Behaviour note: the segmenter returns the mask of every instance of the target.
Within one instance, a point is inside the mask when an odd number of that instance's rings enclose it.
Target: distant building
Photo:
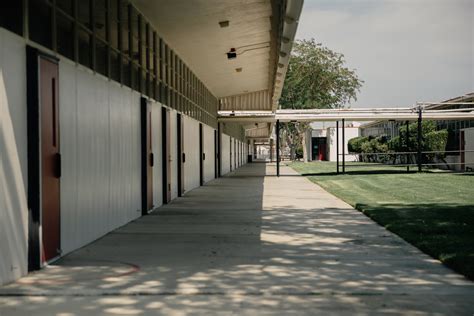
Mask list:
[[[437,130],[448,129],[448,139],[446,149],[447,153],[446,157],[446,161],[455,167],[452,169],[462,170],[460,169],[471,168],[470,164],[462,165],[463,161],[474,162],[474,157],[468,161],[467,158],[472,153],[460,153],[463,147],[470,146],[474,141],[474,135],[470,132],[474,127],[474,120],[443,120],[437,122]],[[360,126],[360,136],[386,136],[392,138],[399,135],[399,128],[405,125],[406,121],[373,121]],[[474,92],[468,94],[443,101],[439,103],[426,106],[425,109],[434,110],[445,110],[467,108],[474,108]],[[466,104],[458,104],[460,103],[468,103]]]
[[[337,136],[335,123],[314,123],[310,125],[312,128],[309,132],[311,135],[311,141],[308,145],[309,161],[337,161],[337,151],[336,140]],[[359,129],[360,123],[356,122],[347,122],[344,129],[345,139],[344,143],[345,159],[347,161],[356,161],[356,155],[350,155],[348,151],[348,141],[353,138],[359,136]],[[342,154],[343,150],[342,135],[342,127],[339,127],[339,153]],[[340,159],[342,159],[341,155]]]

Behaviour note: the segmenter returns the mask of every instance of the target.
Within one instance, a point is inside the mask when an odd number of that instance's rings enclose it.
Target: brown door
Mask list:
[[[204,162],[205,158],[203,138],[203,126],[200,122],[199,127],[199,153],[200,159],[199,157],[200,163],[199,169],[200,175],[200,184],[201,186],[204,185]]]
[[[152,115],[149,103],[146,98],[141,98],[141,125],[142,147],[141,151],[142,163],[142,215],[148,214],[153,208],[153,177],[154,155],[152,151]]]
[[[170,111],[165,108],[162,108],[162,135],[163,171],[162,176],[163,174],[163,203],[169,203],[171,200],[171,163],[170,140]]]
[[[152,151],[152,123],[151,112],[152,111],[148,110],[147,121],[147,135],[148,133],[147,141],[147,204],[148,210],[153,209],[153,171],[154,159],[154,155]]]
[[[41,215],[42,235],[42,262],[47,262],[60,255],[60,177],[61,171],[59,131],[58,80],[58,64],[40,56],[39,63],[40,73],[39,77],[40,99],[41,161],[41,207],[42,211]]]

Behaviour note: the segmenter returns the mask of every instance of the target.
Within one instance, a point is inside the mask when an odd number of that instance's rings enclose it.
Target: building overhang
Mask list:
[[[392,120],[398,121],[417,120],[419,116],[418,108],[398,108],[394,109],[388,108],[360,108],[358,109],[331,109],[309,110],[277,110],[274,112],[219,112],[218,122],[236,122],[244,124],[257,123],[293,122],[309,122],[338,121],[344,119],[348,121],[369,121]],[[422,110],[422,118],[432,120],[459,120],[474,119],[474,107],[467,109],[445,110]]]
[[[154,25],[160,35],[179,55],[220,102],[220,110],[247,111],[275,110],[283,87],[290,54],[304,0],[256,0],[244,1],[222,0],[131,0],[134,4]]]

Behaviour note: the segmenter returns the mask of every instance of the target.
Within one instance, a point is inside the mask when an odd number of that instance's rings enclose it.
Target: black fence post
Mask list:
[[[409,147],[409,122],[407,119],[406,124],[406,147],[405,145],[406,156],[407,172],[411,171],[410,170],[410,165],[409,167],[410,160]]]
[[[343,117],[342,122],[342,173],[345,174],[345,120]]]
[[[277,177],[281,176],[280,175],[280,155],[279,151],[280,145],[280,124],[278,119],[276,122],[276,153],[277,171]]]
[[[417,146],[418,152],[417,154],[418,158],[418,172],[421,172],[422,170],[422,108],[420,105],[418,113],[418,127],[417,138],[418,142]]]
[[[339,174],[339,121],[336,121],[336,154],[337,170],[337,174]]]

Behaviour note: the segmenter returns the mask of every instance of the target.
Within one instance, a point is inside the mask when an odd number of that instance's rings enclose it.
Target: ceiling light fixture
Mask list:
[[[237,56],[236,49],[234,48],[232,48],[228,51],[230,52],[225,53],[227,54],[227,58],[230,59],[235,59]]]
[[[218,22],[220,27],[223,28],[228,27],[229,25],[229,21],[227,20],[222,21]]]

